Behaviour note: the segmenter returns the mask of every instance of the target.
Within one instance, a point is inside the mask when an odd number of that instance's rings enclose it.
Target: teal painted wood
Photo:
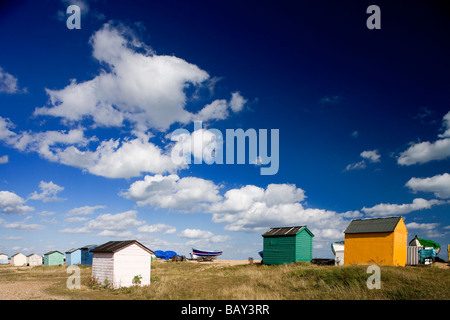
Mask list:
[[[312,260],[312,239],[314,235],[305,227],[296,234],[287,236],[267,236],[263,237],[263,263],[269,265],[289,264],[294,262],[303,261],[307,262]]]
[[[275,265],[295,262],[295,236],[287,236],[283,237],[268,237],[264,238],[264,264],[271,264]]]
[[[44,265],[48,266],[55,265],[64,265],[64,256],[63,254],[58,252],[54,252],[54,253],[44,255]]]
[[[312,260],[312,236],[304,229],[302,229],[296,236],[295,261],[303,261],[308,262]]]

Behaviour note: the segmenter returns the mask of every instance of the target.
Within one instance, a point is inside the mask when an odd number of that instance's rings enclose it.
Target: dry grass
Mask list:
[[[113,299],[192,300],[269,300],[330,299],[363,300],[370,299],[405,300],[433,300],[450,298],[450,271],[447,266],[415,267],[381,267],[381,290],[369,290],[366,285],[366,280],[371,275],[366,273],[366,267],[360,266],[337,267],[333,266],[320,266],[304,263],[275,266],[269,266],[257,264],[249,265],[237,265],[205,263],[196,263],[154,262],[152,266],[152,278],[150,286],[125,288],[114,290],[93,285],[91,278],[91,267],[81,267],[81,289],[69,290],[66,286],[68,275],[65,267],[4,268],[0,267],[0,288],[4,288],[6,284],[25,289],[40,283],[39,290],[27,296],[9,299],[46,299],[109,300]]]

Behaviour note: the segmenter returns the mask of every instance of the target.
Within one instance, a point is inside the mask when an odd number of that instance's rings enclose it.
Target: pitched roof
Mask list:
[[[96,247],[98,245],[87,245],[80,248],[81,249],[88,249],[92,247]]]
[[[294,226],[292,227],[281,227],[271,228],[262,235],[263,237],[290,236],[295,235],[303,229],[305,229],[312,236],[314,236],[310,230],[305,226]]]
[[[146,251],[152,254],[154,254],[154,252],[135,240],[127,240],[123,241],[110,241],[95,248],[91,250],[91,252],[96,253],[114,253],[123,249],[133,244],[135,244],[139,246]]]
[[[73,248],[69,250],[64,253],[69,253],[76,252],[74,251],[81,249],[79,248]]]
[[[54,253],[58,253],[62,255],[64,255],[64,254],[56,250],[52,251],[50,251],[44,254],[45,255],[49,255]]]
[[[395,229],[398,223],[402,218],[400,217],[388,217],[386,218],[362,219],[356,219],[351,221],[349,225],[345,230],[344,233],[348,234],[367,233],[374,233],[393,232]]]
[[[31,254],[27,255],[27,257],[32,257],[30,256],[36,255],[40,257],[42,257],[34,253]]]
[[[16,253],[10,257],[13,257],[17,255],[22,254],[23,256],[23,254],[19,252],[20,253]]]

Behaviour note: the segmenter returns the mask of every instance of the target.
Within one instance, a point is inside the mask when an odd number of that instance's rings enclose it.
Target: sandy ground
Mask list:
[[[6,281],[0,283],[0,300],[56,300],[64,299],[61,297],[48,295],[44,290],[52,285],[52,282],[32,281]]]

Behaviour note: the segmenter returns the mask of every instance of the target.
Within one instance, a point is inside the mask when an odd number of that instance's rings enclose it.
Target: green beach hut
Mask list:
[[[263,239],[263,263],[269,265],[275,265],[291,263],[301,261],[306,261],[308,262],[312,260],[312,239],[315,235],[305,226],[295,226],[293,227],[284,227],[272,228],[270,229],[262,235]]]
[[[64,254],[58,251],[51,251],[44,254],[44,264],[45,266],[58,265],[64,265]]]

